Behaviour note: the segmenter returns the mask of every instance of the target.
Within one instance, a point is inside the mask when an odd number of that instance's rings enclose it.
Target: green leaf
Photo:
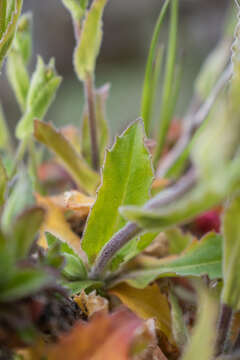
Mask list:
[[[14,0],[13,2],[12,0],[10,11],[8,11],[7,22],[6,20],[5,30],[0,39],[0,65],[1,65],[11,46],[14,38],[17,26],[17,22],[21,12],[23,0]]]
[[[106,4],[107,0],[94,0],[90,9],[87,14],[81,30],[81,34],[79,40],[79,42],[75,50],[74,55],[74,64],[77,75],[81,81],[85,81],[86,77],[90,74],[93,75],[95,70],[96,60],[100,49],[102,38],[102,17],[104,8]]]
[[[45,212],[42,208],[38,207],[34,207],[24,212],[18,217],[13,225],[13,238],[10,240],[13,241],[13,246],[15,249],[15,255],[17,259],[24,259],[28,255],[36,235],[44,219]]]
[[[206,290],[201,289],[200,304],[198,314],[197,321],[190,339],[182,357],[182,360],[203,360],[212,360],[214,357],[216,338],[217,305],[215,300],[208,294]]]
[[[36,120],[35,121],[35,128],[34,133],[37,140],[44,144],[57,155],[66,168],[72,176],[76,182],[79,187],[85,190],[90,193],[94,193],[99,182],[99,178],[98,174],[91,169],[82,157],[78,154],[74,148],[61,132],[57,131],[52,125]]]
[[[0,158],[0,206],[2,206],[4,204],[5,200],[5,195],[7,187],[8,179],[5,168],[4,167]]]
[[[48,252],[52,250],[52,249],[56,249],[56,246],[60,247],[59,248],[59,253],[64,257],[65,261],[65,263],[62,270],[62,274],[67,278],[70,280],[78,280],[85,279],[87,276],[87,271],[85,266],[82,260],[66,242],[63,242],[56,237],[52,234],[48,232],[47,231],[46,236],[47,242],[49,247]]]
[[[153,267],[128,273],[115,282],[120,282],[124,281],[134,287],[141,288],[145,288],[150,283],[160,277],[190,276],[198,277],[204,275],[208,275],[210,279],[220,278],[222,274],[221,264],[222,260],[222,237],[213,233],[210,233],[198,243],[194,245],[191,249],[184,253],[176,259],[161,263],[161,260],[157,267],[156,261],[154,267]]]
[[[171,307],[171,308],[172,330],[174,338],[178,346],[181,348],[185,345],[188,341],[189,336],[187,327],[185,321],[182,309],[179,304],[178,300],[174,293],[171,290],[169,293],[169,299]]]
[[[18,26],[16,35],[14,41],[13,46],[14,50],[18,52],[21,56],[25,65],[27,66],[31,58],[32,54],[32,14],[33,13],[30,12],[23,14],[20,18],[18,22]]]
[[[0,230],[0,287],[1,289],[3,285],[7,284],[13,273],[15,269],[14,258],[11,253],[9,243],[7,238],[5,234]]]
[[[159,130],[157,147],[155,155],[155,160],[157,161],[162,153],[165,142],[166,137],[169,127],[173,115],[174,109],[172,98],[175,86],[174,81],[175,72],[176,54],[177,44],[178,22],[178,0],[171,0],[171,19],[170,23],[169,44],[167,59],[165,76],[163,88],[162,103],[161,107],[160,122]]]
[[[85,280],[83,281],[77,281],[69,282],[71,281],[66,282],[62,282],[62,285],[66,287],[67,287],[71,294],[71,295],[75,295],[81,293],[81,291],[85,290],[86,292],[90,292],[90,291],[95,289],[100,288],[104,285],[102,282],[93,280]]]
[[[235,310],[240,310],[240,281],[238,276],[240,268],[239,258],[240,254],[240,244],[239,240],[240,234],[240,197],[238,196],[231,201],[225,209],[223,219],[223,226],[224,248],[223,275],[224,281],[224,285],[222,293],[222,302],[230,306]]]
[[[12,230],[12,225],[16,218],[16,217],[20,215],[24,208],[33,204],[34,200],[30,181],[28,177],[25,173],[20,173],[18,180],[10,194],[6,203],[4,207],[1,222],[4,231],[8,232]]]
[[[23,113],[26,109],[27,97],[30,83],[29,76],[26,67],[20,54],[18,53],[13,49],[12,49],[7,62],[7,73],[8,79],[14,91],[14,93],[22,111]]]
[[[148,209],[144,207],[131,206],[127,206],[120,208],[120,213],[129,220],[136,222],[145,229],[158,231],[164,231],[169,228],[188,222],[196,216],[206,211],[221,202],[226,194],[226,189],[224,189],[224,182],[217,185],[215,181],[214,185],[223,186],[222,191],[216,193],[212,190],[214,189],[208,190],[205,184],[199,184],[195,189],[191,191],[182,198],[170,205],[154,209]],[[159,199],[166,194],[163,190],[159,195]]]
[[[157,51],[160,33],[162,26],[163,21],[165,17],[167,9],[169,5],[170,1],[166,0],[164,4],[159,15],[154,31],[152,39],[150,46],[148,58],[146,67],[142,98],[141,111],[142,117],[144,120],[146,134],[149,135],[151,117],[153,105],[153,98],[155,90],[153,85],[154,73],[155,64],[154,63],[155,58],[158,58],[159,70],[161,67],[161,59],[163,55],[163,49],[157,56]],[[159,78],[159,74],[154,78]]]
[[[30,295],[33,295],[45,287],[55,282],[54,278],[44,271],[32,269],[22,269],[24,270],[19,270],[15,272],[15,273],[5,286],[1,288],[0,297],[0,301],[10,301],[14,300],[15,301]]]
[[[119,250],[113,259],[110,266],[111,266],[111,271],[115,271],[121,265],[129,261],[133,258],[135,257],[142,252],[145,248],[149,246],[156,237],[158,234],[158,232],[148,232],[139,237],[137,237],[128,242],[121,250]]]
[[[59,239],[54,235],[52,233],[46,232],[45,231],[46,239],[48,244],[48,248],[52,248],[56,246],[57,245],[59,245],[61,252],[66,253],[71,255],[75,255],[75,253],[73,249],[65,242],[64,242]]]
[[[104,245],[110,240],[114,233],[124,226],[126,222],[121,216],[118,211],[120,206],[128,204],[143,204],[149,197],[149,191],[153,176],[150,158],[143,141],[144,134],[142,124],[138,121],[128,128],[121,136],[117,138],[116,142],[110,151],[107,152],[102,177],[102,184],[98,192],[97,199],[92,209],[88,219],[84,236],[82,242],[82,246],[89,258],[91,264]]]
[[[185,250],[188,245],[192,242],[193,238],[193,236],[189,233],[185,233],[179,228],[173,228],[165,231],[165,234],[168,240],[169,246],[169,253],[172,254],[179,254]]]
[[[202,100],[206,100],[220,76],[227,64],[229,60],[230,54],[230,43],[224,39],[214,50],[207,58],[202,67],[198,76],[196,80],[195,86],[196,92]]]
[[[87,275],[87,272],[85,267],[82,261],[79,257],[65,253],[66,254],[63,254],[66,261],[66,264],[65,264],[63,269],[62,272],[65,277],[70,280],[77,280],[86,279]]]
[[[7,10],[7,0],[2,0],[0,3],[0,39],[1,39],[5,31],[6,27]]]
[[[71,14],[73,19],[77,22],[81,20],[85,13],[89,0],[62,0],[64,6],[68,9]]]
[[[4,114],[2,105],[0,103],[0,149],[3,150],[10,150],[11,148],[11,140],[8,127],[6,121]]]
[[[104,160],[105,152],[106,148],[109,142],[109,131],[106,119],[106,103],[109,93],[109,88],[111,87],[107,84],[96,90],[96,120],[98,140],[101,164]],[[81,135],[82,153],[84,158],[91,164],[91,143],[89,127],[88,113],[89,112],[85,111],[82,124]]]
[[[27,137],[33,133],[33,122],[35,118],[42,120],[44,117],[56,94],[56,92],[61,82],[61,77],[57,75],[55,68],[55,64],[53,58],[46,66],[40,56],[38,58],[36,69],[32,77],[29,90],[27,96],[26,111],[18,124],[16,131],[17,137],[21,140]]]

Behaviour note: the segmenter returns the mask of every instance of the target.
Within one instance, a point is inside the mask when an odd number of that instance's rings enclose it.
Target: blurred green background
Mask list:
[[[125,125],[139,116],[140,101],[145,64],[149,45],[154,25],[164,0],[109,0],[104,17],[104,40],[97,67],[96,84],[99,86],[107,82],[111,82],[111,91],[108,103],[108,118],[112,134],[120,131]],[[51,57],[55,57],[57,70],[64,78],[57,97],[48,114],[47,119],[59,125],[69,123],[80,124],[83,101],[83,93],[81,84],[75,78],[72,65],[72,53],[74,46],[74,40],[70,15],[61,4],[61,0],[24,0],[24,11],[34,11],[34,54],[30,68],[34,69],[37,54],[41,54],[46,61]],[[206,55],[214,47],[221,35],[227,8],[231,0],[180,0],[180,20],[178,61],[182,66],[183,72],[180,95],[177,112],[179,117],[184,113],[191,98],[193,87],[193,81]],[[0,95],[9,124],[13,128],[19,117],[19,111],[12,92],[3,73],[0,80]],[[160,40],[166,43],[167,37],[167,21]],[[159,109],[156,108],[156,118]]]

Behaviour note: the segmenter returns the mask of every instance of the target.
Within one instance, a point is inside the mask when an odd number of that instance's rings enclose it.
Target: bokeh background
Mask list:
[[[107,82],[111,82],[111,92],[108,104],[108,118],[112,133],[118,132],[129,122],[139,116],[141,93],[145,65],[149,44],[156,19],[164,0],[109,0],[104,17],[104,39],[101,53],[98,60],[96,82],[98,86]],[[77,81],[73,71],[72,62],[72,54],[74,46],[74,39],[70,15],[62,5],[61,0],[24,0],[24,11],[34,11],[34,54],[30,69],[34,69],[37,54],[41,54],[46,62],[50,57],[55,57],[57,70],[64,78],[57,97],[46,117],[58,125],[69,123],[79,124],[81,120],[83,93],[81,84]],[[220,37],[226,13],[230,0],[180,0],[179,58],[179,62],[183,65],[183,75],[177,113],[180,117],[186,109],[193,90],[193,81],[206,55],[215,45]],[[0,96],[9,123],[12,128],[20,116],[19,111],[12,92],[7,83],[3,70],[0,82]],[[162,34],[162,41],[166,41],[167,27],[167,22]]]

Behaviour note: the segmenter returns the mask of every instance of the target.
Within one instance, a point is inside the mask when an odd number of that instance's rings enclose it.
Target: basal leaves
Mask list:
[[[118,137],[115,144],[111,150],[107,152],[102,177],[102,184],[99,190],[97,199],[90,214],[82,244],[83,249],[85,250],[91,263],[95,258],[104,245],[109,241],[115,232],[122,228],[126,222],[119,213],[119,207],[123,205],[132,204],[141,205],[149,198],[149,190],[152,180],[152,167],[149,155],[144,145],[143,140],[144,134],[141,122],[136,122],[125,131],[122,136]]]
[[[129,273],[125,275],[121,280],[126,282],[132,286],[139,288],[143,288],[153,281],[160,277],[179,276],[197,276],[208,275],[210,279],[220,278],[222,274],[221,267],[222,255],[221,236],[211,233],[203,239],[188,251],[178,258],[167,262],[161,263],[158,265],[155,263],[154,267]]]

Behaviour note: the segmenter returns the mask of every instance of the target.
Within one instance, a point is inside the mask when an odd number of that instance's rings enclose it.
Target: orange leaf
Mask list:
[[[112,295],[113,294],[118,297],[123,303],[125,305],[140,317],[144,319],[155,318],[157,328],[160,330],[169,338],[170,342],[174,342],[172,338],[171,331],[171,315],[169,305],[166,296],[161,293],[159,287],[155,284],[149,286],[144,289],[137,289],[123,283],[118,285],[109,291]]]
[[[49,360],[114,360],[128,360],[129,358],[128,353],[137,328],[142,325],[141,320],[131,313],[125,310],[121,310],[114,314],[110,315],[98,312],[89,323],[79,323],[75,325],[71,332],[63,336],[60,340],[58,344],[54,345],[45,346],[45,348],[33,349],[32,354],[32,359],[37,360],[45,358]]]

